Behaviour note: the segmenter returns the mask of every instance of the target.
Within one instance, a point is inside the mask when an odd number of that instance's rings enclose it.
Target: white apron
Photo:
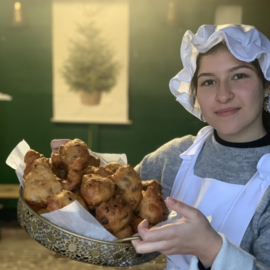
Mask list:
[[[246,185],[239,185],[226,183],[215,179],[203,178],[194,175],[194,167],[199,154],[207,138],[213,134],[213,127],[208,126],[200,130],[196,139],[193,144],[184,153],[180,155],[183,161],[175,179],[172,189],[171,196],[172,197],[198,209],[206,216],[212,216],[211,226],[217,231],[223,234],[232,242],[239,246],[247,227],[250,222],[261,199],[270,183],[270,154],[266,154],[261,157],[257,165],[257,171],[254,176],[250,179]],[[166,270],[178,269],[185,270],[189,268],[190,262],[192,255],[171,255],[167,257],[167,265]]]

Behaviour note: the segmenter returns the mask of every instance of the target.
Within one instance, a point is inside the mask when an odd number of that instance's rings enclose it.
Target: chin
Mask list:
[[[238,125],[235,125],[231,123],[229,124],[223,123],[219,123],[215,125],[214,123],[214,125],[208,122],[217,132],[219,136],[220,137],[224,136],[228,137],[229,136],[233,136],[240,135],[242,130],[242,127]]]

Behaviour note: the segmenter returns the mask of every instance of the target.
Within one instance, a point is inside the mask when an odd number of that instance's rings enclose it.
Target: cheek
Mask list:
[[[204,112],[206,108],[210,108],[209,107],[212,102],[213,97],[211,95],[207,95],[206,93],[203,94],[198,92],[196,99],[196,100],[200,107],[203,112]]]
[[[253,107],[258,107],[261,109],[262,105],[263,107],[264,95],[264,91],[262,87],[254,86],[253,87],[249,85],[242,91],[239,92],[239,95],[243,101],[245,101],[246,104],[248,104]]]

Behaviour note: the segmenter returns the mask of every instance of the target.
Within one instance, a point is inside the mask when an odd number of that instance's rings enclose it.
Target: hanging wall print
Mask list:
[[[128,0],[53,0],[53,42],[53,117],[52,121],[57,122],[84,123],[125,124],[129,124],[128,111],[128,73],[129,31],[129,11]]]

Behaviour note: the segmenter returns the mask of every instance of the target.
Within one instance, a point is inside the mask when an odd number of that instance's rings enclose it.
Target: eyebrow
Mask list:
[[[251,67],[246,65],[238,65],[240,66],[236,66],[228,70],[228,72],[232,72],[242,68],[246,68],[250,69],[254,71],[255,70]],[[202,73],[196,78],[198,79],[203,76],[214,76],[214,73]]]

